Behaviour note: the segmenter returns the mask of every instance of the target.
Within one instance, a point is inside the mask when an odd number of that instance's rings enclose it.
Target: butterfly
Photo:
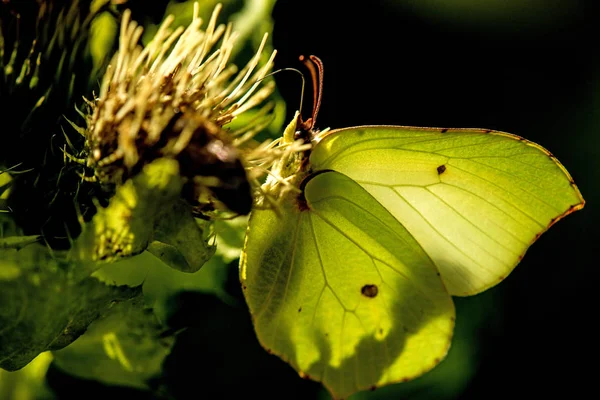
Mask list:
[[[322,93],[322,62],[312,55],[310,59],[315,97],[312,117],[305,121],[298,113],[283,134],[282,143],[305,142],[310,148],[285,158],[273,169],[276,179],[268,179],[263,189],[278,196],[278,207],[252,210],[240,263],[241,283],[259,341],[268,350],[292,365],[303,376],[323,383],[335,398],[343,398],[358,391],[413,379],[435,367],[449,351],[455,320],[452,296],[475,295],[499,283],[516,267],[531,244],[556,221],[584,206],[584,199],[567,170],[548,150],[517,135],[484,129],[459,129],[394,126],[363,126],[321,131],[313,129]]]

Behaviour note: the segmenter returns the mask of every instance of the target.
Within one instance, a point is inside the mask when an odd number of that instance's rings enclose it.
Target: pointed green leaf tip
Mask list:
[[[568,172],[546,149],[519,137],[496,131],[366,126],[327,132],[314,138],[309,161],[279,163],[270,172],[293,183],[298,190],[286,190],[277,198],[277,210],[265,209],[252,211],[240,265],[241,283],[261,345],[290,363],[301,375],[322,382],[335,398],[344,398],[356,392],[414,378],[431,369],[445,357],[453,333],[454,310],[450,295],[474,295],[502,281],[519,262],[530,245],[558,219],[583,207],[584,201]],[[263,187],[268,194],[278,196],[271,181]]]

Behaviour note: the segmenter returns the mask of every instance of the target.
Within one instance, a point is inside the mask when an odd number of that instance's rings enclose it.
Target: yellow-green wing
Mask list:
[[[583,207],[584,201],[568,172],[551,153],[540,146],[517,136],[501,132],[470,129],[445,129],[392,126],[363,126],[331,131],[313,149],[310,160],[314,171],[330,169],[343,173],[361,185],[399,221],[421,245],[440,271],[445,284],[452,295],[470,295],[483,291],[504,279],[520,261],[528,247],[558,219]]]
[[[241,263],[241,282],[260,342],[268,350],[288,362],[303,375],[322,382],[336,398],[346,397],[354,392],[416,377],[434,367],[445,355],[449,347],[454,324],[454,310],[452,301],[434,265],[418,244],[394,217],[360,186],[344,175],[330,171],[313,176],[304,187],[305,203],[297,200],[296,194],[287,198],[280,216],[271,210],[252,210]]]

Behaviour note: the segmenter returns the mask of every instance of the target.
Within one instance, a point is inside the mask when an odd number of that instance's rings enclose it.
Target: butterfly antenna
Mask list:
[[[295,68],[283,68],[272,72],[264,76],[264,77],[257,81],[257,83],[267,78],[280,72],[287,71],[293,71],[299,74],[302,80],[301,91],[301,95],[298,110],[302,110],[303,102],[303,97],[305,85],[305,81],[304,74],[299,70]]]
[[[316,104],[314,104],[312,119],[313,117],[313,127],[316,123],[317,114],[320,110],[323,92],[324,67],[322,60],[316,56],[312,55],[308,58],[317,66],[318,73],[318,95],[316,98]],[[317,91],[314,87],[317,83],[313,81],[313,87],[316,93]]]
[[[322,61],[316,56],[312,55],[307,58],[302,55],[298,58],[308,69],[311,75],[313,86],[313,108],[311,118],[305,122],[305,129],[312,129],[316,124],[316,118],[320,109],[323,89],[323,84],[324,66]]]

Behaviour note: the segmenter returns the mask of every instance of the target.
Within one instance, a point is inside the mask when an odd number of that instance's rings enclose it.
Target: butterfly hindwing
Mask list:
[[[251,217],[241,264],[242,285],[258,336],[263,346],[290,363],[302,374],[323,382],[336,397],[346,397],[353,392],[416,377],[431,369],[445,356],[450,343],[454,322],[454,309],[451,299],[432,261],[402,225],[366,191],[351,179],[340,173],[329,171],[310,177],[304,188],[304,197],[290,196],[280,217],[273,210],[253,210]]]

